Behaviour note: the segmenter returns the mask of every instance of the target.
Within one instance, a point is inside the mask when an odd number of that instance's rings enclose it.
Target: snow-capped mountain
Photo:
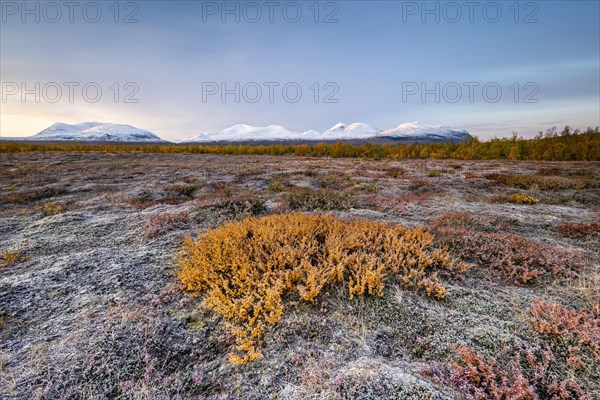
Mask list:
[[[266,127],[261,127],[239,124],[214,133],[205,133],[180,141],[181,143],[202,142],[233,142],[256,141],[316,141],[349,140],[384,139],[425,142],[431,142],[448,141],[452,142],[468,140],[472,136],[465,130],[458,130],[443,126],[436,126],[421,124],[417,122],[404,123],[395,128],[383,131],[365,123],[356,122],[349,125],[339,123],[322,133],[313,130],[302,132],[293,132],[279,125],[270,125]]]
[[[349,125],[343,123],[339,123],[335,125],[331,128],[323,133],[323,139],[361,139],[373,137],[377,135],[381,130],[373,127],[367,123],[356,122]]]
[[[382,137],[386,137],[398,139],[413,140],[446,141],[463,141],[472,138],[468,131],[464,130],[459,130],[444,126],[425,125],[418,122],[409,122],[401,124],[395,128],[379,132],[377,136]]]
[[[454,129],[446,126],[438,126],[422,124],[418,122],[410,122],[401,124],[395,128],[382,131],[366,123],[356,122],[349,125],[338,123],[323,133],[313,130],[301,132],[295,132],[279,125],[272,125],[261,127],[242,124],[235,125],[217,132],[200,134],[177,142],[182,143],[239,142],[276,142],[294,141],[309,142],[347,140],[371,140],[387,143],[391,141],[418,142],[456,142],[469,140],[473,137],[465,130]],[[0,140],[52,141],[92,141],[115,142],[168,142],[151,132],[128,125],[94,122],[86,122],[77,124],[56,123],[44,130],[33,136],[16,138],[0,138]]]
[[[311,130],[304,132],[293,132],[279,125],[270,125],[266,127],[259,127],[242,124],[238,124],[215,133],[203,133],[198,135],[181,141],[182,142],[210,142],[227,141],[236,142],[264,140],[262,141],[309,140],[318,140],[321,135],[318,131]]]
[[[159,136],[149,131],[141,129],[128,125],[94,122],[83,122],[85,123],[74,124],[56,123],[35,135],[25,138],[25,140],[48,141],[103,141],[126,142],[165,142]]]

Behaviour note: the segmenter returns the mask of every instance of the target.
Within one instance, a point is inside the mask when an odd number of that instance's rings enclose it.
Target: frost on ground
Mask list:
[[[446,161],[378,161],[255,156],[207,156],[163,154],[123,154],[25,153],[1,155],[0,167],[0,399],[106,398],[159,399],[422,399],[473,398],[477,390],[491,394],[491,386],[482,388],[462,376],[456,349],[464,345],[507,366],[520,354],[550,348],[558,355],[552,369],[559,393],[574,398],[599,395],[599,361],[583,338],[598,339],[598,316],[586,325],[583,337],[571,322],[550,338],[532,328],[530,308],[535,302],[556,303],[575,311],[598,308],[599,191],[599,163],[558,163]],[[490,265],[508,266],[502,261],[454,248],[474,266],[458,278],[443,277],[448,294],[439,302],[396,285],[386,285],[382,297],[361,297],[349,300],[344,288],[332,287],[320,294],[315,303],[295,302],[267,332],[262,348],[263,358],[238,367],[226,359],[235,341],[225,321],[179,288],[174,272],[174,258],[183,236],[219,226],[233,219],[288,212],[328,212],[342,219],[361,218],[414,226],[455,228],[464,242],[448,239],[440,229],[440,246],[458,246],[513,234],[580,257],[574,269],[554,276],[550,267],[528,284],[517,284],[503,271],[493,271]],[[559,353],[572,334],[580,340],[577,356],[586,366],[571,367],[572,358],[562,362]],[[518,192],[540,199],[538,204],[518,204],[512,196]],[[552,382],[538,397],[552,398]],[[534,255],[525,255],[516,261],[535,263]],[[536,388],[547,384],[539,377]],[[573,377],[581,393],[569,382]]]

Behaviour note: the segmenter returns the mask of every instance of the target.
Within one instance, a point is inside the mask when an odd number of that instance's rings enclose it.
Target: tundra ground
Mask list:
[[[600,163],[414,160],[401,162],[319,158],[161,154],[55,153],[0,154],[0,399],[112,398],[141,399],[383,399],[507,398],[521,389],[524,398],[600,398],[599,349]],[[269,329],[261,346],[263,358],[238,366],[227,361],[234,339],[225,320],[202,304],[202,299],[183,292],[175,275],[175,258],[183,237],[218,227],[230,220],[288,212],[329,213],[341,219],[361,218],[432,230],[437,243],[472,266],[458,276],[441,276],[448,293],[440,301],[393,283],[386,285],[381,297],[367,296],[349,299],[345,287],[329,287],[312,303],[291,299],[280,321]],[[467,372],[483,377],[475,381]]]

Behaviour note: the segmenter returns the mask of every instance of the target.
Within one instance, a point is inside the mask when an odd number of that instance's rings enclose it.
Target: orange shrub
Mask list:
[[[180,250],[177,273],[185,289],[193,293],[206,294],[205,304],[226,318],[232,325],[240,353],[230,355],[230,361],[243,364],[261,356],[255,345],[263,338],[267,324],[276,324],[284,310],[283,298],[287,292],[307,301],[314,301],[324,287],[336,283],[346,285],[350,298],[356,295],[372,294],[381,296],[385,281],[393,278],[407,288],[414,288],[436,298],[443,298],[447,291],[437,277],[436,271],[465,271],[466,265],[456,261],[443,251],[432,248],[433,235],[420,229],[409,229],[384,223],[361,220],[343,221],[328,215],[289,214],[247,219],[229,223],[220,228],[201,234],[197,240],[187,238]]]

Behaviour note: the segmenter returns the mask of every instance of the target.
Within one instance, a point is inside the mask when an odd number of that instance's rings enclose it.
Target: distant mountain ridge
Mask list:
[[[404,123],[392,129],[382,130],[358,121],[348,125],[340,122],[322,133],[314,130],[295,132],[279,125],[271,125],[263,127],[240,124],[235,125],[217,132],[207,132],[176,142],[180,143],[279,143],[283,142],[298,143],[306,143],[336,141],[360,142],[370,140],[374,142],[395,142],[399,141],[424,143],[431,142],[458,142],[473,139],[469,132],[444,126],[428,125],[417,122]],[[76,124],[56,123],[33,136],[21,138],[0,138],[4,140],[47,141],[76,141],[80,142],[91,141],[98,142],[145,143],[170,143],[152,132],[128,125],[97,122],[85,122]]]
[[[426,142],[430,141],[434,142],[443,141],[455,142],[468,140],[472,138],[468,131],[455,129],[445,126],[424,125],[418,122],[403,123],[393,129],[382,130],[361,122],[356,122],[351,124],[339,123],[322,133],[312,130],[301,132],[293,132],[279,125],[272,125],[265,127],[259,127],[241,124],[213,133],[204,133],[179,141],[181,143],[233,142],[258,141],[264,142],[275,141],[320,141],[343,140],[363,140],[383,138],[401,140]]]

